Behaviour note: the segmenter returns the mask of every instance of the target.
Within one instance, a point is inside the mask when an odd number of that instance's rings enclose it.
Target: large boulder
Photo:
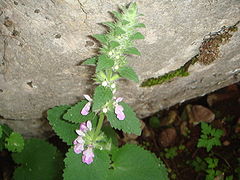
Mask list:
[[[95,55],[95,50],[99,45],[88,36],[106,31],[106,29],[98,23],[113,20],[108,11],[117,10],[118,5],[125,5],[130,2],[126,0],[109,1],[105,0],[86,1],[72,0],[43,0],[39,1],[29,0],[2,0],[0,4],[0,116],[0,123],[7,123],[16,130],[28,136],[43,136],[50,130],[46,122],[46,111],[51,107],[62,104],[74,104],[83,98],[83,94],[90,94],[94,91],[91,77],[94,72],[94,68],[79,65],[82,61]],[[129,62],[139,75],[141,82],[153,77],[157,77],[181,67],[196,56],[208,59],[208,53],[213,54],[214,58],[207,63],[197,62],[188,68],[189,75],[185,77],[178,77],[158,85],[147,87],[142,87],[138,84],[125,80],[118,81],[119,93],[134,109],[140,118],[148,116],[162,109],[195,97],[200,96],[240,80],[240,32],[237,23],[240,19],[240,0],[178,0],[174,1],[164,0],[158,1],[152,0],[144,1],[137,1],[140,13],[145,14],[139,20],[147,25],[146,29],[140,29],[146,38],[135,43],[142,53],[141,57],[129,56]],[[216,49],[211,49],[212,45]]]

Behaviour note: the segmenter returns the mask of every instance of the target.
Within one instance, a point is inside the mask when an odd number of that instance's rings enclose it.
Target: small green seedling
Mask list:
[[[197,156],[194,160],[190,162],[190,165],[193,166],[193,167],[196,172],[205,171],[206,168],[207,170],[207,165],[205,161],[199,157]]]
[[[220,161],[216,158],[212,158],[209,157],[205,158],[206,163],[207,161],[208,167],[206,171],[207,174],[206,179],[207,180],[212,180],[216,177],[222,174],[222,172],[218,170],[214,169],[218,166],[218,161]]]
[[[193,166],[194,170],[197,172],[205,172],[206,174],[205,180],[213,180],[218,176],[222,174],[224,174],[220,171],[215,169],[219,166],[218,165],[219,160],[217,158],[207,157],[203,159],[197,156],[194,160],[190,162],[190,165]]]
[[[207,150],[208,153],[212,148],[214,146],[220,146],[221,144],[221,143],[220,139],[223,134],[223,131],[219,129],[212,128],[210,124],[209,126],[207,123],[202,122],[201,125],[201,131],[202,133],[199,140],[198,141],[197,147],[205,147]]]
[[[168,159],[172,159],[177,156],[177,147],[172,147],[170,148],[166,148],[164,149],[165,153],[165,157]]]
[[[233,180],[233,175],[229,176],[227,176],[225,180]]]
[[[175,158],[178,154],[178,152],[181,152],[185,150],[187,148],[183,145],[179,145],[178,147],[165,148],[165,150],[164,148],[165,154],[162,154],[166,157],[164,158],[171,159]]]
[[[15,152],[21,152],[23,150],[24,146],[24,140],[21,134],[17,133],[18,132],[13,132],[12,128],[11,130],[7,125],[0,125],[0,151],[4,150],[2,149],[7,149],[8,151]]]
[[[12,132],[9,137],[5,139],[6,143],[5,142],[5,146],[9,151],[14,152],[21,152],[24,148],[24,140],[21,134],[20,134],[16,132]]]
[[[159,128],[161,126],[160,121],[160,119],[158,117],[154,116],[150,118],[149,123],[152,128]]]

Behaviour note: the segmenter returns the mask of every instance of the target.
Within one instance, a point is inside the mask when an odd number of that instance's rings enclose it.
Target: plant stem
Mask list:
[[[104,113],[102,112],[101,111],[100,115],[96,130],[94,134],[95,138],[98,136],[102,127],[103,122],[104,118]]]

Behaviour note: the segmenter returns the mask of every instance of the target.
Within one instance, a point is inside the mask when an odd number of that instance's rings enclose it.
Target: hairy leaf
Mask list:
[[[103,34],[96,34],[91,36],[93,37],[100,42],[104,44],[108,43],[107,42],[106,36]]]
[[[132,40],[144,39],[144,35],[142,33],[138,32],[134,34],[129,38]]]
[[[102,22],[104,23],[100,23],[112,29],[113,27],[114,29],[115,25],[113,22]]]
[[[108,180],[123,180],[127,179],[136,180],[168,180],[167,174],[167,170],[163,164],[160,160],[156,158],[156,156],[140,147],[136,145],[130,144],[126,145],[112,153],[112,159],[113,163],[112,165],[113,169],[110,169],[110,174],[107,179]]]
[[[97,65],[96,70],[98,72],[102,70],[107,69],[113,67],[114,63],[114,61],[105,55],[104,54],[99,56]]]
[[[145,28],[146,27],[145,24],[141,23],[139,23],[133,26],[136,28]]]
[[[130,54],[139,55],[140,57],[141,54],[138,50],[137,48],[133,47],[126,49],[124,53],[126,54]]]
[[[94,57],[90,58],[86,60],[81,64],[83,65],[96,65],[97,61],[97,57]]]
[[[111,49],[115,49],[113,48],[117,47],[121,45],[116,41],[110,41],[110,43],[109,44]]]
[[[82,163],[82,154],[75,154],[73,150],[73,148],[70,148],[68,153],[66,155],[65,161],[64,159],[65,164],[64,175],[63,173],[64,180],[75,180],[79,179],[88,180],[106,180],[107,175],[109,170],[108,169],[110,161],[110,159],[106,151],[94,150],[94,156],[95,154],[94,161],[89,165]]]
[[[83,108],[88,102],[89,101],[83,100],[81,101],[67,110],[67,111],[63,116],[64,119],[69,121],[73,123],[80,123],[84,122],[88,120],[93,120],[95,116],[96,115],[92,112],[88,112],[90,113],[87,115],[83,115],[82,116],[81,111]]]
[[[121,21],[122,25],[126,25],[130,23],[130,22],[124,19],[124,20]]]
[[[111,12],[115,17],[116,18],[119,20],[121,19],[122,15],[122,14],[116,11],[113,11]]]
[[[17,164],[20,164],[20,166],[16,168],[13,175],[15,180],[27,180],[25,179],[34,180],[46,180],[61,179],[61,172],[63,165],[63,159],[62,154],[58,151],[56,147],[53,146],[45,141],[38,139],[29,139],[25,141],[25,146],[22,152],[18,153],[14,153],[12,156],[14,160]]]
[[[139,82],[138,76],[137,75],[134,70],[130,67],[128,66],[123,66],[125,67],[120,67],[118,70],[119,73],[121,77],[123,77],[133,81],[137,83]]]
[[[119,104],[123,106],[124,110],[123,111],[125,115],[125,119],[123,120],[119,120],[114,112],[114,110],[110,111],[107,112],[107,118],[109,121],[111,125],[111,126],[115,128],[123,131],[126,133],[132,133],[138,135],[142,134],[141,133],[141,124],[139,120],[136,116],[136,115],[133,110],[132,110],[130,106],[123,102],[119,103]]]
[[[79,128],[79,124],[74,124],[64,120],[63,117],[63,116],[67,111],[70,107],[71,106],[63,105],[61,106],[57,106],[49,110],[48,111],[48,119],[50,124],[57,135],[65,142],[69,145],[71,145],[77,136],[75,132],[75,130]]]
[[[93,98],[93,108],[92,106],[93,111],[95,111],[101,109],[106,103],[112,99],[113,95],[111,89],[107,87],[99,86],[95,89],[95,90]]]
[[[118,27],[117,26],[114,30],[114,34],[117,36],[121,35],[126,33],[122,28]]]

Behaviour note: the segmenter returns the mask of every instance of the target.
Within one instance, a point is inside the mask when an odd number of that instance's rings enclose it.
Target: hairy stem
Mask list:
[[[104,118],[104,113],[102,112],[101,111],[100,115],[96,130],[94,134],[95,138],[98,136],[102,127],[103,122]]]

